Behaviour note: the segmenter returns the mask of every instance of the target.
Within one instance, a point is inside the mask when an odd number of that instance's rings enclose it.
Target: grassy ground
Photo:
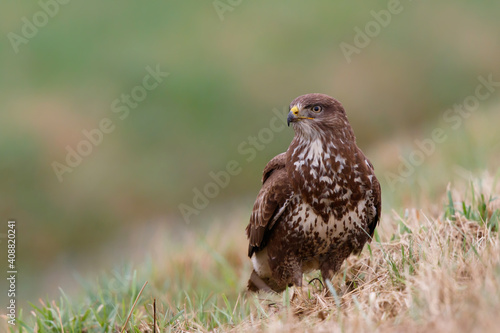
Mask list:
[[[37,299],[41,295],[54,297],[60,285],[72,296],[72,291],[60,280],[71,271],[111,270],[101,249],[117,234],[161,218],[167,223],[176,224],[171,215],[180,215],[179,204],[192,204],[195,190],[213,180],[209,173],[225,169],[229,160],[240,162],[242,169],[200,215],[191,217],[193,224],[214,224],[208,210],[244,196],[254,197],[239,206],[251,208],[262,169],[269,159],[286,149],[293,135],[291,127],[274,132],[252,159],[237,147],[250,146],[249,138],[263,136],[276,116],[274,110],[286,110],[291,99],[307,92],[329,93],[343,102],[359,142],[383,179],[384,171],[397,169],[399,155],[407,156],[416,146],[412,139],[429,137],[432,129],[423,133],[426,123],[452,132],[434,155],[403,184],[398,184],[397,195],[384,199],[384,210],[427,206],[415,198],[433,201],[443,193],[455,165],[472,171],[500,165],[497,107],[488,116],[487,124],[479,124],[467,138],[444,119],[444,113],[476,91],[479,76],[500,82],[498,33],[500,1],[447,0],[438,2],[401,0],[402,12],[394,16],[348,63],[339,44],[359,44],[356,32],[375,23],[373,14],[388,10],[388,0],[379,0],[363,3],[324,1],[158,1],[145,3],[131,0],[105,2],[97,0],[73,1],[59,7],[58,12],[16,53],[9,41],[9,33],[22,34],[27,20],[32,22],[44,15],[40,1],[54,5],[54,0],[32,1],[4,1],[0,15],[0,73],[0,216],[18,219],[18,232],[25,241],[19,247],[19,303]],[[116,128],[59,182],[52,163],[65,163],[69,152],[87,140],[83,132],[96,129],[103,118],[111,119]],[[171,74],[124,118],[112,108],[112,103],[142,84],[149,65]],[[479,110],[464,114],[462,127],[471,127],[482,112],[499,101],[497,85],[488,100],[482,100]],[[222,21],[214,7],[214,2],[231,4]],[[377,151],[367,151],[384,140],[391,140]],[[236,219],[244,224],[249,214],[243,213]],[[0,278],[0,290],[5,290],[6,280]],[[405,145],[400,145],[402,135],[409,135]],[[233,234],[245,242],[240,229]]]
[[[17,218],[20,227],[18,301],[23,310],[15,331],[120,331],[133,308],[127,328],[145,331],[153,321],[153,299],[157,299],[157,324],[164,330],[288,330],[298,328],[357,330],[450,329],[470,330],[468,324],[487,329],[498,310],[498,237],[483,225],[487,217],[495,222],[494,207],[488,202],[494,183],[486,175],[474,198],[467,174],[500,168],[499,95],[496,83],[492,96],[471,113],[460,114],[460,127],[455,129],[445,117],[446,112],[475,93],[479,76],[500,80],[498,31],[500,2],[445,1],[441,2],[402,1],[403,10],[348,63],[339,46],[341,42],[354,43],[355,28],[364,29],[373,19],[372,13],[387,9],[388,0],[360,3],[285,1],[244,1],[220,19],[211,0],[201,5],[186,1],[141,2],[125,0],[116,3],[88,0],[61,5],[58,13],[15,54],[7,37],[0,48],[0,184],[0,215]],[[308,298],[290,295],[246,295],[243,291],[250,269],[243,232],[265,162],[288,146],[293,130],[284,128],[250,163],[237,147],[269,126],[275,108],[282,109],[297,95],[315,91],[332,94],[344,103],[362,150],[371,158],[383,187],[383,217],[377,239],[359,257],[350,259],[332,285],[337,296],[325,296],[316,281]],[[178,235],[175,217],[179,204],[192,202],[194,190],[212,180],[208,173],[223,170],[231,159],[242,163],[243,171],[198,215],[185,238]],[[51,165],[66,158],[68,146],[74,148],[84,139],[83,130],[93,130],[102,119],[110,117],[117,128],[60,183]],[[123,121],[112,109],[111,103],[143,82],[146,66],[157,66],[171,74]],[[423,140],[439,127],[448,135],[413,173],[391,191],[383,174],[398,171],[401,156],[407,159],[417,148],[414,139]],[[125,239],[108,251],[101,250],[114,237],[124,237],[129,229],[151,230],[147,222],[161,220],[166,231],[153,236],[150,243],[159,248],[149,261],[136,265],[130,257],[150,251],[146,241],[138,252]],[[22,33],[24,18],[31,20],[42,9],[37,1],[7,2],[0,13],[0,34]],[[99,279],[84,277],[76,291],[65,283],[74,269],[90,273],[106,266]],[[227,206],[247,195],[253,197],[233,216],[227,213]],[[224,223],[217,224],[209,213],[217,205],[223,206]],[[456,206],[450,207],[446,184],[452,181]],[[116,254],[129,265],[108,264]],[[54,299],[54,286],[65,286],[58,299]],[[6,328],[0,308],[0,332]],[[0,290],[6,290],[6,279],[0,279]]]
[[[70,298],[62,291],[58,300],[41,300],[19,316],[18,326],[11,332],[66,332],[121,331],[126,323],[126,332],[152,332],[154,317],[159,331],[305,331],[447,331],[467,332],[478,331],[495,331],[500,310],[500,242],[498,230],[500,217],[500,202],[495,198],[500,192],[500,187],[495,177],[485,174],[481,179],[446,190],[439,203],[418,210],[386,211],[372,243],[357,257],[350,257],[334,280],[324,286],[312,275],[305,277],[307,288],[302,294],[290,289],[281,295],[265,294],[254,295],[243,292],[251,268],[245,254],[246,244],[239,242],[241,226],[211,228],[208,234],[188,237],[182,240],[183,247],[170,246],[168,259],[161,261],[154,259],[137,267],[122,267],[91,281],[81,281],[85,293],[80,297]]]
[[[244,233],[251,203],[231,209],[224,206],[220,213],[224,220],[218,222],[208,218],[205,225],[190,224],[183,235],[178,225],[163,224],[159,232],[149,226],[140,228],[149,232],[146,236],[133,232],[131,238],[147,239],[143,250],[152,256],[133,265],[134,245],[127,239],[122,240],[119,248],[124,250],[121,256],[127,264],[109,268],[97,278],[81,278],[79,291],[61,291],[58,298],[51,297],[36,301],[18,314],[18,324],[11,332],[119,332],[124,328],[129,332],[151,332],[155,317],[159,331],[250,331],[337,331],[348,332],[369,331],[494,332],[500,307],[500,240],[498,231],[500,196],[497,124],[500,120],[498,107],[473,115],[459,130],[448,130],[449,139],[435,148],[436,152],[426,158],[425,163],[393,191],[384,179],[387,171],[396,172],[399,164],[398,151],[404,156],[415,147],[410,135],[378,145],[367,155],[372,157],[383,186],[383,216],[374,239],[359,256],[349,258],[330,285],[323,286],[314,275],[305,276],[306,295],[290,290],[280,295],[261,294],[255,295],[245,293],[244,289],[251,270]],[[8,325],[1,319],[0,331]],[[53,277],[59,283],[62,277]],[[478,171],[489,169],[491,173]]]

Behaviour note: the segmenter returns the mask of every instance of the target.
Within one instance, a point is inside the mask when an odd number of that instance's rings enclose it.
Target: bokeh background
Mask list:
[[[236,242],[245,242],[244,228],[260,185],[260,173],[268,160],[286,149],[294,133],[290,127],[274,133],[249,161],[238,147],[256,137],[298,95],[316,91],[334,96],[344,104],[360,145],[373,163],[383,187],[385,213],[397,207],[417,207],[424,201],[431,202],[441,195],[451,179],[488,171],[494,174],[500,165],[500,87],[455,129],[442,117],[446,111],[476,91],[479,75],[500,81],[500,1],[400,1],[400,12],[348,61],[340,48],[342,42],[355,46],[356,27],[362,30],[375,19],[370,11],[388,10],[388,0],[365,3],[321,1],[117,1],[75,0],[59,5],[56,13],[15,51],[8,34],[22,35],[23,26],[42,10],[41,4],[57,1],[3,1],[0,14],[0,184],[0,233],[5,233],[8,218],[18,221],[18,301],[25,302],[56,294],[59,285],[66,290],[76,288],[75,275],[86,276],[125,263],[145,261],[158,242],[182,246],[183,235],[209,233],[213,225],[226,224],[241,230]],[[96,129],[103,118],[110,118],[115,128],[60,182],[53,169],[53,162],[65,163],[68,146],[74,149],[85,137],[82,131]],[[181,204],[193,206],[194,192],[212,181],[209,173],[224,170],[231,159],[237,161],[242,171],[187,222],[178,209]],[[403,181],[389,187],[386,176],[390,172],[397,173],[403,159],[418,149],[414,141],[429,138],[434,128],[442,128],[448,137]],[[112,109],[112,102],[141,84],[149,66],[170,73],[123,121]],[[1,254],[7,248],[3,239]]]

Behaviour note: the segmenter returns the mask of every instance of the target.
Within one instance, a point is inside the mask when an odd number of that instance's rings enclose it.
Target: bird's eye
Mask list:
[[[322,111],[322,107],[318,105],[312,107],[312,111],[318,113]]]

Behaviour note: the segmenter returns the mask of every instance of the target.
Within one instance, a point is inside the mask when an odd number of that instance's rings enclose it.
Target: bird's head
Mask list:
[[[350,127],[348,123],[344,108],[340,102],[328,95],[316,93],[312,93],[297,97],[290,105],[290,111],[287,118],[288,127],[292,123],[294,129],[297,134],[307,136],[314,136],[326,130],[326,131],[345,128],[346,124]]]

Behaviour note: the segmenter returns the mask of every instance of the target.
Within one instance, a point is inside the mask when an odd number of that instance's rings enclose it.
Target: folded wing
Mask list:
[[[253,253],[262,249],[266,246],[267,240],[270,232],[287,206],[292,193],[291,186],[285,168],[285,161],[286,163],[285,152],[273,158],[265,167],[262,180],[263,184],[255,202],[249,223],[246,229],[249,245],[248,254],[250,258]]]

